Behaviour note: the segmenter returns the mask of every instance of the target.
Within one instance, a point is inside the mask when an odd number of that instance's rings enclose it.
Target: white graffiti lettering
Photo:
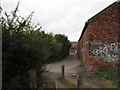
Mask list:
[[[91,48],[92,55],[96,58],[100,59],[101,57],[104,61],[109,62],[117,61],[119,60],[118,56],[119,58],[119,53],[120,49],[118,47],[120,44],[119,42],[109,43],[104,43],[106,44],[99,42],[100,43],[96,42],[93,42],[95,43],[90,45],[92,45]]]

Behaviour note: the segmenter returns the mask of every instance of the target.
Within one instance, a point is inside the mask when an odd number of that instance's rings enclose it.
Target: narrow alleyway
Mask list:
[[[61,65],[64,65],[65,67],[65,72],[68,73],[76,73],[77,70],[76,69],[80,64],[80,62],[77,58],[76,54],[69,54],[67,57],[60,61],[56,63],[48,64],[47,67],[49,70],[50,68],[50,72],[54,72],[57,73],[55,72],[60,73],[61,71]]]
[[[60,61],[55,63],[49,64],[46,66],[47,70],[49,70],[49,72],[43,74],[43,78],[46,82],[46,80],[49,81],[55,82],[57,86],[57,88],[70,88],[68,87],[67,87],[59,81],[59,79],[61,76],[61,66],[64,65],[65,67],[65,79],[70,80],[70,82],[75,84],[76,86],[76,78],[71,75],[77,73],[78,70],[81,70],[79,68],[80,62],[77,58],[76,54],[71,54],[65,58],[64,59]]]
[[[61,76],[61,65],[64,65],[65,67],[65,79],[69,81],[71,83],[77,86],[77,80],[75,76],[72,75],[76,75],[83,69],[81,68],[80,67],[80,59],[79,61],[76,55],[77,54],[69,54],[67,57],[62,60],[58,62],[46,65],[47,70],[50,70],[48,72],[43,74],[42,77],[44,81],[51,82],[55,82],[57,88],[70,88],[64,85],[64,84],[59,81],[59,79]],[[88,86],[90,86],[89,83]]]
[[[76,54],[71,54],[69,55],[65,58],[62,60],[55,63],[53,63],[46,65],[47,70],[50,70],[46,73],[43,73],[42,76],[44,82],[53,83],[55,83],[55,87],[58,88],[71,88],[65,85],[60,81],[61,73],[61,65],[64,65],[65,67],[65,80],[69,81],[67,82],[74,84],[77,88],[77,80],[75,76],[73,75],[78,75],[78,73],[80,73],[83,69],[81,66],[80,60],[77,58]],[[88,80],[88,78],[84,80],[84,88],[101,88],[105,86],[105,88],[107,84],[108,86],[107,85],[108,89],[110,85],[111,88],[114,88],[114,86],[112,86],[112,82],[107,80],[104,80],[106,82],[102,83],[100,82],[104,81],[102,79],[100,80],[93,80],[89,78]],[[73,88],[75,88],[74,86]]]

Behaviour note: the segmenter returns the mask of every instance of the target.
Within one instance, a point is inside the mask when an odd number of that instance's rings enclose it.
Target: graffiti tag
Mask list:
[[[102,58],[105,62],[110,62],[117,61],[120,59],[118,58],[120,53],[120,49],[118,47],[120,44],[119,42],[109,43],[104,43],[106,44],[99,42],[95,42],[90,45],[92,45],[91,48],[91,52],[96,59],[97,57],[97,61],[98,60]]]

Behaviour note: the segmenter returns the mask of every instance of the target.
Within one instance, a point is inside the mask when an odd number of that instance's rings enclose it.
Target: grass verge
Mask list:
[[[95,73],[94,73],[93,77],[98,79],[105,78],[105,79],[112,80],[113,84],[116,85],[119,89],[120,87],[120,71],[118,70],[108,70],[107,68],[103,67],[101,67],[100,70]]]
[[[60,79],[58,80],[66,86],[66,87],[71,88],[77,88],[77,86],[75,84],[71,83],[67,80],[66,79],[62,80]]]

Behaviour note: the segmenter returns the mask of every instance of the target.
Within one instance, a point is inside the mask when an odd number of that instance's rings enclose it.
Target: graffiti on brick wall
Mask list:
[[[117,61],[120,59],[118,58],[120,53],[120,49],[118,47],[120,44],[119,42],[108,43],[96,42],[91,42],[91,49],[90,47],[91,51],[93,57],[94,56],[95,59],[96,57],[96,60],[102,59],[106,62],[112,62]]]

